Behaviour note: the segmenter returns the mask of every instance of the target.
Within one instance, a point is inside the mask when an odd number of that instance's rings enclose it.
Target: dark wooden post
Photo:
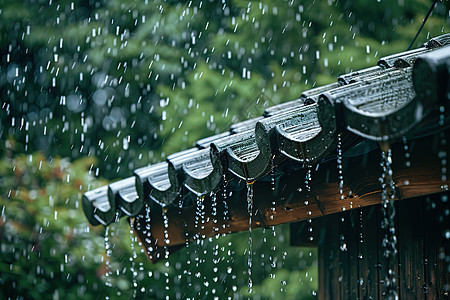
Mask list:
[[[385,285],[384,280],[386,271],[381,241],[383,232],[380,226],[381,206],[377,205],[323,217],[322,223],[321,236],[318,243],[319,263],[319,299],[385,299],[384,290]],[[398,243],[398,260],[395,272],[397,279],[398,294],[401,299],[449,299],[450,277],[450,240],[448,236],[450,224],[449,208],[449,193],[445,193],[402,200],[396,202],[397,217],[396,224]],[[347,244],[344,248],[342,240]]]

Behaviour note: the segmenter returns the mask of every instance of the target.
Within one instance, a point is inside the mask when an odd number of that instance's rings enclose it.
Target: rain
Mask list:
[[[305,242],[297,242],[290,224],[259,226],[257,185],[245,180],[247,231],[230,234],[223,233],[232,217],[229,207],[234,190],[227,177],[222,190],[205,195],[177,199],[177,206],[194,205],[195,236],[185,230],[186,242],[175,250],[171,244],[170,228],[177,219],[162,205],[160,217],[164,228],[164,247],[157,262],[151,263],[144,245],[150,244],[138,238],[132,228],[153,217],[147,204],[136,217],[113,216],[115,220],[109,226],[91,226],[86,219],[81,202],[84,193],[131,176],[134,170],[165,161],[172,154],[194,147],[198,140],[228,131],[233,124],[262,116],[267,108],[299,98],[304,91],[336,82],[338,76],[377,65],[380,58],[407,50],[434,1],[338,0],[299,0],[255,1],[229,0],[172,1],[100,0],[23,1],[2,0],[0,6],[0,224],[0,298],[7,299],[313,299],[319,298],[320,256],[318,249],[321,221],[313,218],[311,186],[322,166],[307,160],[293,190],[306,200],[300,204],[308,209],[303,218]],[[403,215],[393,206],[395,165],[390,144],[379,155],[379,180],[384,219],[375,224],[387,233],[379,243],[386,257],[388,296],[398,298],[395,288],[400,270],[393,262],[402,249],[394,226]],[[339,257],[367,247],[363,224],[368,223],[368,211],[349,212],[354,209],[345,171],[348,155],[341,147],[344,141],[339,132],[335,153],[335,166],[328,173],[336,180],[341,212],[337,227],[356,222],[361,246],[351,245],[349,235],[338,235],[334,254]],[[448,33],[450,26],[450,3],[442,0],[434,4],[432,12],[411,49],[420,47],[431,38]],[[442,181],[442,191],[447,191],[447,166],[445,104],[439,107],[440,136],[436,146]],[[426,200],[431,212],[444,205],[444,209],[437,214],[441,224],[448,221],[448,200],[445,194],[437,200]],[[405,136],[400,138],[405,167],[414,166],[414,144]],[[267,178],[272,192],[284,189],[278,182],[280,175],[272,162]],[[270,214],[289,213],[290,198],[281,203],[271,202]],[[213,224],[214,236],[201,233],[209,223]],[[150,228],[140,228],[149,241],[153,239]],[[448,265],[449,253],[439,252]],[[360,286],[368,283],[358,277]],[[361,250],[356,259],[364,259]]]

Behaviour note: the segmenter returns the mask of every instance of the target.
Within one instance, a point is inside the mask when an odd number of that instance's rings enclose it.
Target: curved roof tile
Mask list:
[[[134,170],[134,176],[85,193],[82,200],[83,210],[91,225],[107,225],[114,221],[119,210],[123,215],[136,216],[146,204],[157,211],[171,204],[189,190],[196,197],[219,191],[226,181],[235,178],[249,182],[262,179],[279,164],[290,160],[311,164],[323,158],[335,147],[338,133],[346,130],[366,139],[381,141],[400,137],[419,124],[435,102],[450,98],[450,45],[450,34],[431,39],[421,48],[396,54],[382,58],[376,66],[340,76],[335,83],[319,87],[303,92],[299,99],[266,108],[264,116],[232,125],[229,131],[218,135],[199,140],[194,148],[170,155],[166,161]]]

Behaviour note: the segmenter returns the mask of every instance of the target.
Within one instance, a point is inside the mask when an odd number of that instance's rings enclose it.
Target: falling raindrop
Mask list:
[[[119,288],[126,283],[131,286],[128,265],[119,270],[114,260],[107,262],[111,251],[120,256],[120,246],[113,237],[119,227],[112,223],[102,237],[101,231],[85,226],[81,236],[79,223],[74,226],[72,235],[64,224],[63,234],[56,230],[69,216],[71,225],[81,212],[72,196],[63,196],[64,210],[58,202],[59,192],[51,185],[56,177],[79,196],[87,187],[99,184],[99,180],[129,176],[136,166],[156,162],[161,152],[176,152],[202,135],[228,130],[230,124],[247,117],[262,106],[249,107],[253,94],[261,92],[266,99],[264,107],[291,99],[312,85],[331,80],[355,66],[348,62],[363,62],[376,52],[387,53],[393,41],[404,43],[400,28],[411,25],[418,15],[401,14],[403,4],[391,7],[385,22],[371,22],[360,18],[360,5],[353,3],[351,12],[332,1],[319,5],[317,1],[310,5],[293,1],[249,3],[222,1],[188,1],[184,3],[143,1],[118,4],[110,1],[60,2],[49,0],[46,6],[38,1],[27,2],[25,11],[30,12],[25,19],[20,13],[22,4],[10,0],[0,7],[1,24],[4,41],[2,48],[4,66],[0,80],[2,99],[0,114],[5,121],[0,127],[1,153],[19,157],[21,152],[34,155],[36,151],[55,161],[62,157],[73,163],[84,156],[95,161],[89,171],[95,182],[78,173],[67,175],[63,168],[48,173],[49,162],[43,162],[37,169],[47,172],[44,179],[28,178],[19,167],[14,172],[27,188],[16,189],[0,173],[0,188],[6,202],[0,204],[2,228],[9,228],[20,221],[21,213],[11,219],[15,198],[31,197],[27,209],[38,203],[42,192],[53,193],[50,208],[44,205],[35,211],[39,220],[38,237],[70,237],[63,244],[71,246],[82,236],[84,247],[93,253],[105,237],[105,244],[96,255],[83,253],[84,266],[90,270],[97,266],[92,257],[103,257],[106,248],[106,261],[97,264],[115,268],[101,280],[88,274],[75,279],[70,262],[74,255],[61,255],[64,271],[33,278],[36,288],[44,287],[60,277],[65,279],[70,287],[77,285],[76,296],[87,298],[101,289],[105,280],[113,284],[122,298],[130,298],[134,289]],[[207,198],[207,206],[193,216],[197,223],[195,242],[198,248],[190,242],[193,233],[186,231],[185,277],[200,272],[199,278],[187,279],[194,298],[222,298],[218,290],[227,283],[227,296],[240,299],[245,280],[241,279],[248,266],[236,266],[237,256],[232,253],[239,246],[232,238],[221,248],[201,240],[206,230],[201,229],[212,220],[213,231],[227,232],[234,216],[229,208],[234,208],[233,186],[211,199]],[[148,275],[161,286],[140,284],[142,263],[136,259],[134,269],[139,290],[157,299],[166,297],[164,274],[172,274],[177,265],[170,262],[170,270],[162,264],[153,266]],[[9,274],[16,276],[21,261],[31,264],[30,256],[39,253],[39,265],[45,262],[46,249],[36,252],[27,249],[23,252],[14,244],[15,238],[7,236],[5,244],[15,249],[11,256],[22,258],[8,265],[2,280]],[[289,292],[291,281],[277,274],[290,259],[282,257],[280,246],[276,245],[263,258],[274,266],[270,272],[284,292]],[[438,157],[441,165],[442,189],[446,190],[446,137],[442,134]],[[220,258],[227,261],[225,282],[218,263],[207,273],[200,266],[209,264],[203,259],[212,257],[214,262]],[[258,255],[248,248],[248,253],[253,256],[253,290],[260,292]],[[365,37],[367,32],[390,32],[378,46]],[[170,298],[181,299],[186,296],[182,293],[176,294],[177,277],[170,277]],[[150,227],[146,228],[147,254],[156,253]],[[272,226],[264,231],[265,245],[271,234],[279,238],[282,234]],[[275,171],[271,171],[269,188],[273,191],[279,188]],[[49,297],[64,298],[66,293],[60,287]],[[258,230],[253,230],[253,250],[258,249]],[[44,189],[30,188],[34,181],[47,183]],[[268,218],[274,219],[276,202],[272,200]],[[202,114],[208,122],[204,129],[197,126]],[[299,192],[303,196],[310,188],[308,179]],[[195,257],[200,257],[198,270],[191,272]],[[165,235],[158,245],[166,244],[175,237]],[[447,32],[446,24],[428,30]],[[204,274],[219,274],[218,283],[213,282],[216,275],[206,279]],[[441,13],[437,10],[432,13],[436,24]],[[307,213],[307,227],[311,224],[311,208]],[[18,280],[12,290],[21,291],[21,284]],[[344,197],[343,184],[339,183],[339,196]],[[312,201],[306,197],[303,204],[311,206]],[[39,275],[48,270],[40,265]],[[150,214],[148,210],[146,225],[150,225]],[[208,248],[208,257],[199,246]],[[45,246],[50,238],[37,244]],[[209,221],[205,210],[213,214]],[[48,275],[51,280],[39,282]],[[222,118],[216,111],[226,112]],[[255,298],[276,298],[256,295]]]

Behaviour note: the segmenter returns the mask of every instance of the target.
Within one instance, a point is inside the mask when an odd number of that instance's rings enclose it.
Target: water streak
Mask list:
[[[211,193],[211,198],[212,202],[211,206],[212,210],[211,213],[213,225],[212,224],[213,228],[214,235],[217,239],[219,235],[218,230],[219,232],[219,227],[217,227],[218,222],[217,215],[217,197],[215,193]]]
[[[228,194],[227,189],[227,183],[225,179],[224,178],[223,196],[223,210],[224,208],[223,215],[223,226],[222,224],[223,229],[226,229],[228,226],[228,222],[230,219],[229,209],[227,201]],[[231,197],[232,193],[231,191],[229,196]],[[225,236],[225,233],[224,234]]]
[[[307,168],[307,172],[305,178],[304,184],[305,184],[306,195],[306,199],[308,199],[310,191],[311,191],[311,185],[312,175],[311,177],[312,170],[312,166],[308,164]],[[307,232],[308,236],[308,240],[312,242],[314,240],[313,233],[313,220],[310,218],[307,220],[308,226]],[[308,217],[312,216],[311,215],[312,213],[309,209],[307,212]],[[309,201],[305,199],[304,203],[306,206],[309,205]]]
[[[251,183],[247,183],[247,208],[249,216],[249,239],[248,244],[249,242],[248,251],[248,258],[247,262],[248,268],[248,288],[250,289],[247,291],[251,294],[253,290],[252,291],[253,286],[252,275],[252,251],[253,253],[252,246],[253,242],[252,239],[252,227],[253,205],[253,184]]]
[[[274,191],[275,191],[275,167],[274,163],[275,155],[273,155],[271,161],[270,177],[271,181],[271,190]]]
[[[395,208],[394,204],[395,192],[395,185],[393,180],[392,161],[392,153],[390,147],[383,147],[388,149],[383,151],[382,152],[382,159],[381,166],[383,170],[382,176],[380,179],[382,186],[382,209],[383,219],[381,225],[385,232],[385,235],[382,242],[383,252],[386,262],[386,266],[388,267],[387,274],[385,274],[385,299],[398,299],[397,284],[396,280],[395,267],[397,260],[397,241],[395,225]]]
[[[402,138],[404,153],[405,163],[405,167],[409,168],[411,165],[410,159],[411,155],[410,151],[409,150],[409,146],[407,142],[407,138],[405,136]]]
[[[190,239],[191,237],[188,230],[188,225],[186,221],[184,221],[185,235],[186,257],[185,257],[187,268],[183,271],[183,275],[185,276],[188,287],[188,289],[190,289],[192,285],[191,281],[192,281],[191,275],[192,273],[190,269],[192,263],[191,258]],[[181,214],[183,206],[182,199],[180,199],[179,208],[179,214]]]
[[[132,253],[129,259],[131,264],[130,269],[132,276],[133,293],[131,297],[136,298],[138,284],[137,283],[137,272],[135,269],[135,260],[137,256],[135,249],[135,244],[136,238],[133,230],[134,226],[135,218],[130,218],[130,229],[129,234],[131,242],[131,249]]]
[[[363,248],[364,238],[364,222],[363,211],[364,210],[360,209],[359,214],[359,230],[358,234],[359,236],[358,255],[358,260],[361,261],[365,258],[361,252],[362,248]],[[358,284],[361,286],[365,285],[364,284],[364,278],[361,276],[358,280]]]
[[[440,150],[438,154],[441,164],[441,179],[443,183],[444,184],[440,187],[444,190],[448,190],[448,186],[445,182],[447,181],[447,174],[446,176],[447,171],[446,164],[447,166],[446,156],[447,158],[447,153],[445,149],[446,143],[447,143],[446,138],[445,131],[440,132]],[[444,106],[440,106],[440,114],[439,123],[440,127],[444,128],[445,124],[445,108]]]
[[[147,202],[145,205],[145,216],[146,220],[145,225],[145,229],[143,233],[145,234],[145,242],[146,242],[148,246],[146,250],[148,255],[150,259],[153,259],[153,253],[154,249],[152,244],[153,244],[152,236],[151,231],[151,226],[150,207]],[[149,277],[152,277],[152,273],[150,272],[148,273]]]
[[[112,275],[111,263],[111,259],[112,251],[110,241],[110,228],[108,225],[105,230],[105,236],[104,240],[106,253],[106,262],[105,260],[106,270],[105,275],[106,279],[105,286],[108,288],[112,287],[111,277]],[[108,294],[107,296],[106,294],[105,299],[109,300],[109,298]]]
[[[194,238],[195,245],[194,252],[194,256],[195,266],[197,269],[193,275],[197,278],[202,278],[201,270],[200,266],[202,265],[202,256],[201,258],[202,251],[202,247],[204,243],[204,240],[202,240],[203,235],[202,232],[204,228],[205,204],[204,205],[205,196],[197,196],[195,217],[194,220],[195,233]],[[197,293],[197,296],[201,296],[203,285],[199,285],[197,289],[196,287],[195,289]]]
[[[168,291],[170,290],[170,282],[169,277],[170,263],[168,259],[169,257],[170,251],[169,253],[168,245],[170,244],[169,233],[169,219],[167,215],[167,209],[165,206],[162,210],[162,214],[164,227],[164,257],[166,261],[165,261],[164,265],[166,269],[164,273],[165,279],[165,290]]]
[[[342,140],[341,133],[338,134],[337,153],[337,167],[338,171],[339,189],[340,199],[342,200],[346,199],[345,198],[343,190],[344,186],[343,167],[342,162],[343,164],[342,149]]]
[[[344,188],[343,163],[342,146],[342,134],[340,133],[338,134],[337,149],[337,161],[338,181],[338,185],[340,198],[342,207],[341,208],[342,212],[346,210],[344,199],[345,201]],[[345,236],[342,232],[339,237],[339,249],[343,252],[348,251]],[[341,215],[340,219],[341,223],[345,223],[345,216]]]

